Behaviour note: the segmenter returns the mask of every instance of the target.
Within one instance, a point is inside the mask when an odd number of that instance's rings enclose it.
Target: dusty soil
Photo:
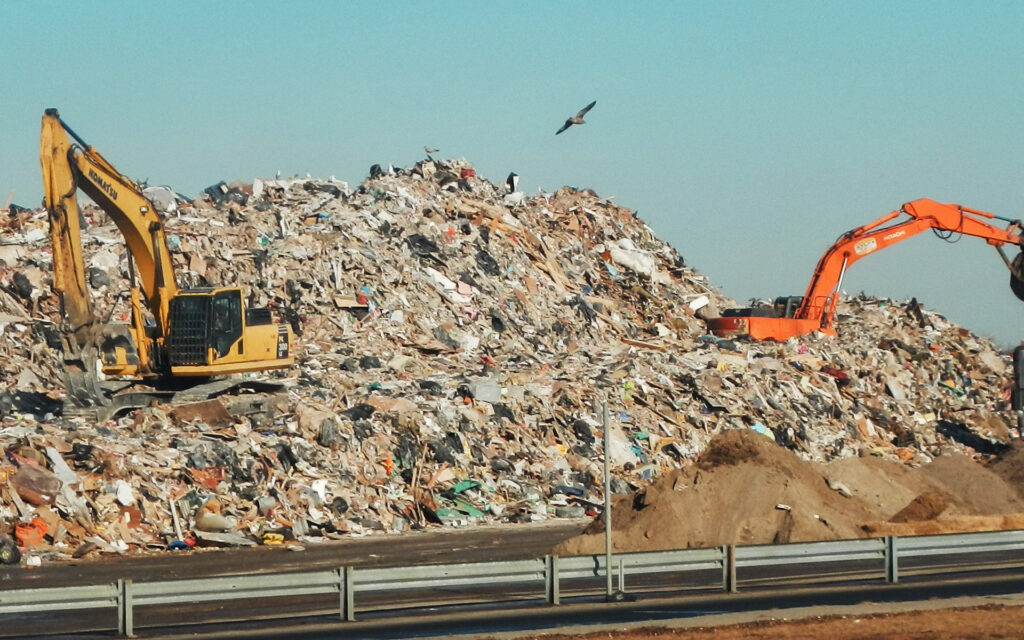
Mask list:
[[[705,547],[727,544],[759,544],[844,539],[889,535],[909,535],[1018,528],[1024,528],[1023,466],[1024,453],[1019,442],[1001,459],[986,465],[954,451],[916,468],[898,461],[872,456],[841,459],[828,464],[811,463],[752,430],[728,430],[716,436],[702,456],[693,465],[665,474],[646,489],[616,499],[612,508],[613,547],[616,552]],[[562,556],[603,552],[605,523],[600,515],[582,534],[559,545],[553,552]]]
[[[722,627],[682,629],[654,628],[570,635],[521,636],[519,640],[567,640],[572,639],[595,640],[605,638],[617,640],[647,640],[653,638],[668,640],[817,640],[824,638],[832,640],[982,640],[1015,639],[1024,637],[1024,607],[1011,607],[994,605],[973,608],[862,616],[845,615],[794,621],[762,621]]]

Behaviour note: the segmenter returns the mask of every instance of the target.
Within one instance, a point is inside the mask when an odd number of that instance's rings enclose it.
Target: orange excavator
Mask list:
[[[942,238],[948,239],[955,234],[982,238],[996,248],[1011,274],[1010,285],[1016,296],[1024,301],[1024,243],[1022,222],[953,204],[944,204],[928,199],[920,199],[908,203],[873,222],[844,233],[821,257],[804,296],[777,297],[772,307],[723,310],[721,317],[706,320],[709,331],[719,337],[747,335],[757,340],[784,340],[816,331],[835,336],[833,322],[843,280],[848,268],[860,259],[930,229]],[[1022,252],[1011,261],[1001,249],[1006,244],[1021,246]],[[1001,219],[1009,224],[1005,229],[995,226],[986,220]],[[896,222],[903,215],[908,217]]]

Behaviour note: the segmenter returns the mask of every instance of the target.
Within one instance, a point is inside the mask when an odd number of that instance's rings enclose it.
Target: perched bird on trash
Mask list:
[[[511,171],[506,180],[506,186],[509,192],[516,192],[519,179],[519,175]]]
[[[566,120],[562,127],[557,131],[555,135],[558,135],[573,125],[581,125],[585,123],[583,118],[596,104],[596,100],[595,100],[581,110],[574,116]]]

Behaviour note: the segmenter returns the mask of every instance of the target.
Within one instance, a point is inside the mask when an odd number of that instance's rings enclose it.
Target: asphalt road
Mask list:
[[[0,589],[93,584],[122,579],[139,581],[312,570],[345,566],[374,567],[439,563],[526,559],[544,556],[558,543],[578,533],[589,523],[589,519],[547,521],[517,525],[432,529],[395,534],[380,534],[315,544],[292,544],[234,549],[198,549],[188,552],[157,551],[145,556],[108,556],[64,562],[45,563],[36,569],[0,566]]]
[[[317,544],[294,544],[236,549],[201,549],[188,552],[159,551],[147,556],[109,557],[49,563],[33,570],[17,567],[0,567],[0,589],[24,589],[109,583],[123,578],[137,582],[265,573],[301,572],[350,566],[358,568],[527,559],[544,556],[558,543],[578,533],[589,523],[589,519],[548,521],[512,526],[478,526],[462,529],[449,528],[424,530],[391,535],[373,535]],[[8,616],[0,620],[0,637],[23,637],[42,633],[59,634],[110,628],[111,610]],[[167,624],[216,614],[230,605],[213,604],[181,611],[139,612],[154,622]],[[307,602],[282,603],[275,614],[286,611],[289,606],[299,611]],[[237,602],[243,607],[262,608],[266,603]],[[224,616],[231,617],[231,611],[222,611]]]

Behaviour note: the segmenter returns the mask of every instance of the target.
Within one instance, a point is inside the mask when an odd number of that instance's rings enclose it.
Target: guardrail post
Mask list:
[[[341,621],[346,621],[346,605],[347,591],[345,581],[345,567],[340,567],[334,570],[336,578],[339,597],[339,617]]]
[[[723,547],[724,561],[723,565],[724,583],[724,590],[730,593],[736,593],[738,590],[736,575],[736,558],[735,545],[730,544]]]
[[[341,621],[355,621],[354,592],[354,569],[350,566],[338,568],[340,612]]]
[[[625,580],[624,563],[624,559],[619,555],[618,562],[618,591],[625,594]]]
[[[117,584],[118,622],[118,634],[127,637],[134,637],[133,605],[132,600],[131,580],[118,579]]]
[[[546,569],[545,574],[546,598],[549,605],[560,605],[559,572],[559,557],[556,555],[547,555],[545,558]]]
[[[899,582],[898,567],[898,560],[897,537],[891,535],[885,537],[886,582],[894,584]]]

